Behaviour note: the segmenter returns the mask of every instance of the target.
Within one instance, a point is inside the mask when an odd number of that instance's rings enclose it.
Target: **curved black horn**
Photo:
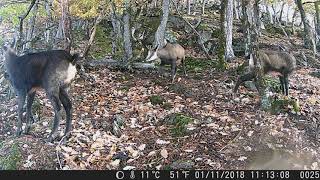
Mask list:
[[[12,48],[14,48],[16,42],[16,38],[14,36],[12,44],[9,46]]]

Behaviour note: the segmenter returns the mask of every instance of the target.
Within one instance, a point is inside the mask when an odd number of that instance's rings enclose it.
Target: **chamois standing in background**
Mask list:
[[[54,109],[54,120],[51,134],[49,136],[48,141],[53,141],[58,135],[58,129],[60,118],[61,102],[66,112],[66,122],[65,135],[68,135],[72,127],[72,119],[71,115],[72,107],[72,103],[68,95],[67,90],[68,86],[74,78],[77,72],[75,63],[78,58],[78,54],[72,55],[66,51],[62,50],[53,50],[27,54],[18,57],[12,47],[2,46],[5,53],[5,67],[11,83],[18,97],[18,119],[16,136],[20,136],[22,132],[22,123],[23,107],[27,95],[26,118],[27,124],[25,132],[28,133],[33,119],[31,110],[33,101],[38,88],[44,89]]]
[[[263,74],[266,74],[270,72],[277,72],[280,82],[282,93],[288,96],[289,82],[288,78],[291,73],[295,70],[296,66],[296,59],[291,53],[282,51],[266,50],[256,50],[251,56],[250,54],[249,65],[250,72],[239,77],[236,84],[234,88],[234,92],[236,92],[239,86],[246,81],[254,80],[258,77],[256,77],[256,72],[253,70],[256,65],[258,61],[263,71]]]
[[[165,46],[161,48],[160,49],[157,45],[155,48],[149,48],[148,54],[146,58],[147,63],[148,62],[153,61],[159,58],[161,60],[160,67],[161,73],[163,68],[165,64],[171,65],[171,72],[172,82],[173,84],[176,74],[177,70],[177,66],[183,65],[184,73],[186,76],[185,57],[185,52],[184,48],[180,45],[178,44],[174,44],[167,42]]]

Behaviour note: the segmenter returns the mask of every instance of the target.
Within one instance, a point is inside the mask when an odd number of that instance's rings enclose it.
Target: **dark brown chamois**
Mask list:
[[[17,56],[14,50],[10,47],[3,46],[3,49],[5,53],[5,66],[8,77],[18,97],[18,119],[16,136],[20,136],[22,132],[22,121],[23,107],[27,95],[26,118],[27,124],[25,130],[28,134],[33,119],[31,111],[32,104],[37,90],[39,88],[44,89],[54,109],[54,119],[52,131],[47,141],[53,141],[58,135],[58,129],[60,118],[61,102],[66,112],[66,122],[65,135],[69,135],[72,127],[72,103],[68,95],[67,90],[68,86],[74,78],[77,72],[75,64],[78,57],[77,54],[72,55],[66,51],[62,50],[53,50],[27,54],[21,56]]]
[[[161,60],[160,67],[161,72],[165,64],[171,65],[171,72],[172,82],[173,84],[176,75],[177,67],[178,65],[179,67],[181,63],[182,64],[184,69],[184,74],[187,75],[186,73],[185,60],[185,51],[183,47],[181,45],[177,44],[173,44],[168,42],[163,48],[158,48],[158,46],[152,49],[150,48],[147,55],[146,60],[147,62],[152,61],[153,61],[159,58]]]
[[[282,93],[288,96],[289,83],[288,76],[295,70],[296,66],[296,59],[291,53],[283,51],[265,50],[258,50],[250,56],[249,62],[249,66],[250,72],[239,77],[236,84],[234,88],[234,92],[236,92],[240,85],[246,81],[255,80],[257,77],[254,68],[258,62],[261,66],[264,75],[270,72],[276,72],[278,75],[280,82]]]

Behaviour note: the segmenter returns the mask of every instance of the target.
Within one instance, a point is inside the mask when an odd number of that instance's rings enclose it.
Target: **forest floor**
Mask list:
[[[102,68],[89,71],[92,81],[86,81],[79,76],[75,81],[70,91],[74,104],[72,137],[64,145],[57,141],[52,144],[43,142],[50,132],[50,121],[53,116],[52,109],[43,92],[38,95],[41,104],[46,106],[40,106],[41,116],[40,120],[34,124],[30,135],[24,135],[20,138],[13,138],[15,128],[16,112],[17,107],[14,99],[1,101],[0,132],[0,141],[10,142],[14,141],[18,145],[32,149],[25,152],[22,169],[56,168],[71,169],[184,169],[319,169],[320,157],[319,138],[314,124],[318,123],[320,93],[319,89],[320,79],[309,75],[316,69],[306,68],[299,68],[290,78],[290,96],[299,99],[301,110],[298,114],[289,109],[276,115],[260,110],[258,93],[242,87],[236,95],[232,93],[233,82],[236,77],[230,76],[230,72],[204,73],[200,74],[190,73],[188,77],[183,76],[180,71],[177,77],[178,81],[173,84],[166,77],[159,77],[158,73],[130,72],[124,72]],[[46,155],[50,161],[47,166],[43,166],[43,162],[39,163],[37,156],[44,156],[39,149],[51,149]],[[61,133],[65,127],[62,120]],[[115,124],[120,126],[115,132]]]
[[[189,68],[187,78],[180,69],[173,85],[168,78],[153,71],[126,71],[112,70],[105,67],[99,67],[87,70],[88,78],[77,76],[69,91],[73,101],[73,130],[70,138],[65,144],[58,140],[53,143],[46,143],[45,140],[50,132],[53,115],[52,107],[45,96],[44,92],[38,93],[34,108],[35,116],[38,121],[34,123],[30,134],[18,138],[14,137],[17,107],[15,98],[8,99],[4,92],[0,92],[0,162],[8,161],[7,150],[13,147],[18,147],[21,159],[16,168],[21,169],[320,169],[320,140],[319,136],[320,92],[318,70],[313,68],[300,66],[290,77],[290,98],[294,98],[299,101],[300,111],[296,114],[290,106],[275,114],[261,110],[259,106],[260,97],[257,92],[241,86],[236,94],[231,93],[237,76],[235,69],[244,59],[235,59],[229,66],[228,70],[221,72],[204,69],[200,71]],[[59,130],[63,133],[64,127],[64,113]]]

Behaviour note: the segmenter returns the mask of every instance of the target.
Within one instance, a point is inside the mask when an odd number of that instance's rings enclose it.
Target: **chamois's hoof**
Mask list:
[[[63,142],[61,143],[66,143],[67,141],[71,136],[71,131],[67,132],[65,132],[65,133],[61,140]]]
[[[22,135],[22,130],[20,129],[16,131],[15,136],[18,137]]]
[[[31,125],[28,126],[28,124],[25,129],[25,132],[23,133],[28,134],[30,133]]]
[[[32,124],[36,122],[33,116],[30,116],[30,120]]]
[[[47,139],[46,141],[49,142],[53,142],[58,136],[59,135],[58,132],[56,133],[51,133]]]

